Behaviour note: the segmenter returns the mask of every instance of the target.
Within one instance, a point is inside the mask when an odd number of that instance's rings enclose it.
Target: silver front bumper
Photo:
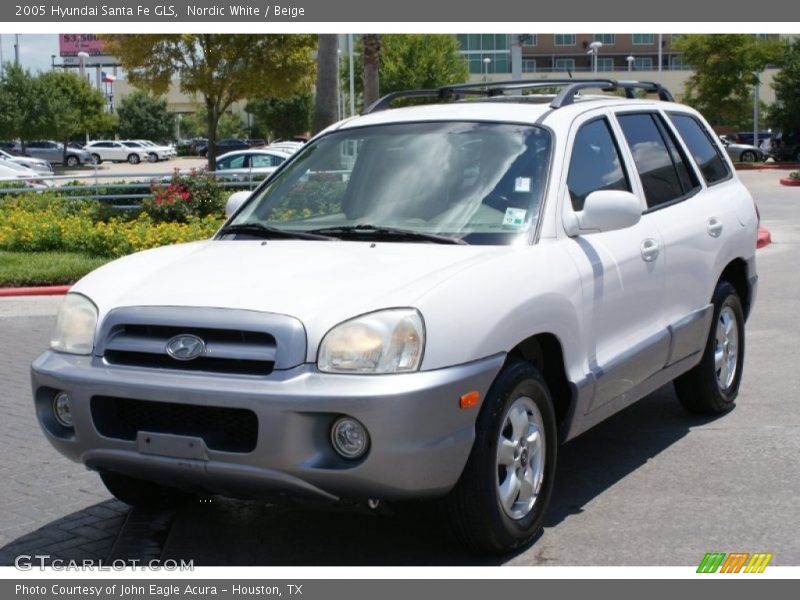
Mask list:
[[[358,376],[320,374],[312,364],[274,372],[267,377],[214,375],[142,368],[100,365],[91,358],[47,351],[32,364],[32,385],[38,420],[49,441],[62,454],[95,470],[110,470],[179,487],[226,495],[259,497],[279,493],[320,497],[400,499],[442,495],[455,485],[470,453],[479,406],[464,410],[459,407],[460,396],[477,389],[482,401],[505,359],[504,354],[445,369],[398,375]],[[198,439],[164,433],[155,437],[156,447],[144,447],[141,433],[135,441],[101,436],[92,417],[91,398],[100,396],[197,406],[229,407],[251,410],[258,418],[256,449],[245,453],[213,450],[190,443]],[[331,446],[329,432],[334,419],[344,414],[363,422],[370,435],[370,447],[366,456],[352,463],[338,457]],[[57,391],[67,391],[72,399],[74,432],[57,425],[52,412],[52,400]]]

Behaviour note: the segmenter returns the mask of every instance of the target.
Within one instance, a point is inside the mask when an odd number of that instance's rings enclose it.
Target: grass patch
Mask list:
[[[89,256],[81,253],[63,252],[14,252],[0,251],[0,287],[19,287],[72,284],[89,272],[111,260],[110,258]]]

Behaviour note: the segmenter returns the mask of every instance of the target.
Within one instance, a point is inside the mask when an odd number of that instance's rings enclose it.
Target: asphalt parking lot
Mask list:
[[[557,484],[543,535],[533,546],[511,558],[486,560],[467,555],[445,537],[434,514],[412,509],[393,516],[216,499],[187,506],[174,513],[131,510],[109,496],[95,475],[57,455],[40,433],[31,406],[28,365],[46,346],[58,298],[0,299],[0,372],[4,393],[0,398],[4,429],[0,442],[0,565],[12,564],[18,554],[48,554],[55,558],[193,558],[196,565],[460,565],[483,564],[547,565],[697,565],[707,551],[774,553],[772,565],[800,565],[800,542],[795,531],[800,518],[800,413],[796,397],[799,330],[795,319],[800,295],[797,260],[800,243],[800,189],[779,186],[780,171],[752,171],[739,174],[757,199],[763,223],[772,233],[773,244],[757,252],[761,287],[747,329],[747,351],[742,389],[734,411],[715,419],[691,417],[684,413],[668,385],[560,449]]]
[[[97,173],[102,176],[104,182],[112,182],[116,176],[129,182],[139,179],[149,179],[155,176],[161,176],[170,174],[176,169],[190,169],[195,168],[200,169],[206,166],[207,162],[203,157],[178,157],[156,163],[144,162],[134,165],[124,162],[110,162],[106,161],[97,167]],[[91,165],[85,165],[74,169],[61,169],[57,170],[57,175],[67,175],[79,177],[88,176],[93,176],[95,172],[95,167]]]

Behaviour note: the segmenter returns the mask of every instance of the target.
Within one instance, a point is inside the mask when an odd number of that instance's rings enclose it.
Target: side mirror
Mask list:
[[[640,201],[637,196],[629,192],[615,190],[594,191],[586,197],[582,211],[572,213],[565,224],[568,234],[572,237],[583,234],[618,230],[630,227],[638,223],[641,218],[642,208]]]
[[[238,210],[241,205],[250,197],[251,193],[250,191],[240,191],[232,194],[226,203],[225,210],[226,217],[229,217]]]

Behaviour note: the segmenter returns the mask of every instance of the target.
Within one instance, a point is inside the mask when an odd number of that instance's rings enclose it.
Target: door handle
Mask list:
[[[711,217],[707,223],[707,232],[711,237],[716,238],[720,236],[723,230],[723,224],[720,220],[715,217]]]
[[[660,250],[658,242],[651,238],[643,240],[640,247],[642,257],[645,262],[651,262],[655,260],[658,256]]]

